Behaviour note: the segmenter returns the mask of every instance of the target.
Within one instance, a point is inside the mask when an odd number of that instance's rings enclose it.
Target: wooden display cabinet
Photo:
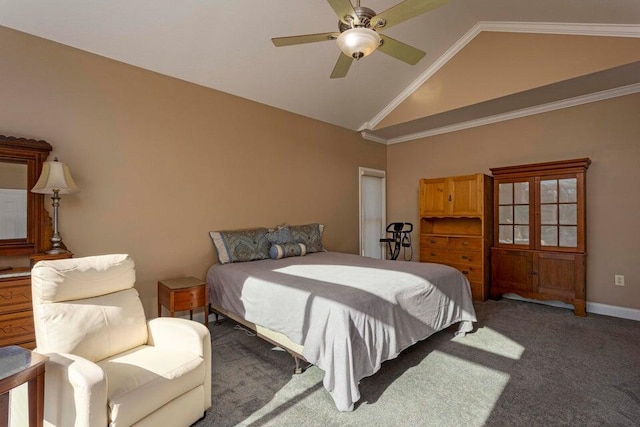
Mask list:
[[[591,160],[581,159],[491,169],[494,175],[494,245],[491,250],[492,263],[491,298],[498,298],[504,293],[515,293],[526,298],[561,301],[574,305],[575,315],[586,316],[586,280],[585,275],[586,253],[586,212],[585,208],[586,172]]]

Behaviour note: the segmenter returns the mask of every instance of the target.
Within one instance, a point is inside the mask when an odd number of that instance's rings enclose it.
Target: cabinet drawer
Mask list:
[[[10,281],[0,282],[0,312],[4,313],[17,311],[30,310],[32,306],[32,299],[30,282],[30,278],[26,278]]]
[[[477,250],[482,250],[483,238],[463,237],[449,237],[448,243],[448,247],[451,249]]]
[[[31,341],[35,341],[34,324],[32,311],[25,311],[21,312],[0,315],[0,346],[4,346],[8,345],[26,343]]]
[[[421,250],[420,255],[420,259],[422,262],[445,263],[449,260],[449,253],[447,250],[432,248],[425,248]]]
[[[202,287],[187,289],[189,290],[180,291],[175,293],[174,302],[174,311],[189,310],[199,307],[202,307],[206,305],[205,296],[205,288],[203,285]]]
[[[447,248],[448,242],[447,244],[448,237],[437,236],[421,235],[420,238],[420,244],[421,248],[427,247],[430,248]]]
[[[451,263],[451,266],[461,271],[470,282],[484,282],[483,271],[482,266],[471,266],[456,264]]]
[[[470,265],[474,265],[481,266],[483,262],[482,253],[478,251],[464,251],[450,250],[447,257],[450,262],[456,264]]]

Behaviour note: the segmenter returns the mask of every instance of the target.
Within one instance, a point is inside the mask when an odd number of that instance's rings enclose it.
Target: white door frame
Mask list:
[[[359,173],[358,177],[359,185],[359,251],[360,255],[364,255],[363,250],[363,233],[362,190],[362,177],[365,176],[377,177],[382,179],[382,222],[381,239],[383,235],[386,225],[386,171],[371,168],[359,167]],[[382,248],[383,259],[386,259],[386,255],[385,248]]]

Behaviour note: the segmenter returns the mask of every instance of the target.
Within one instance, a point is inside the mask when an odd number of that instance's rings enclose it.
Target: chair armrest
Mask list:
[[[164,348],[193,352],[203,357],[207,353],[210,357],[210,334],[208,329],[204,325],[197,322],[179,318],[164,317],[160,317],[147,321],[149,336],[148,345]]]
[[[57,353],[48,353],[49,360],[45,365],[45,421],[52,425],[98,426],[108,424],[107,382],[104,371],[96,364],[77,355]]]
[[[203,384],[205,392],[204,410],[208,409],[211,405],[211,339],[209,329],[202,324],[189,320],[178,318],[164,317],[160,317],[147,321],[149,336],[148,345],[155,346],[161,348],[194,352],[203,358],[205,363],[205,376]]]

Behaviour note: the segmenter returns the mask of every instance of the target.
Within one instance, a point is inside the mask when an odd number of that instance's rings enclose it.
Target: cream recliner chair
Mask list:
[[[92,257],[39,262],[32,270],[32,289],[37,351],[50,357],[46,365],[45,390],[45,425],[62,427],[141,426],[188,426],[200,419],[211,405],[211,344],[209,330],[203,324],[179,318],[158,318],[147,321],[137,292],[134,288],[135,276],[134,263],[128,255],[105,255]]]

